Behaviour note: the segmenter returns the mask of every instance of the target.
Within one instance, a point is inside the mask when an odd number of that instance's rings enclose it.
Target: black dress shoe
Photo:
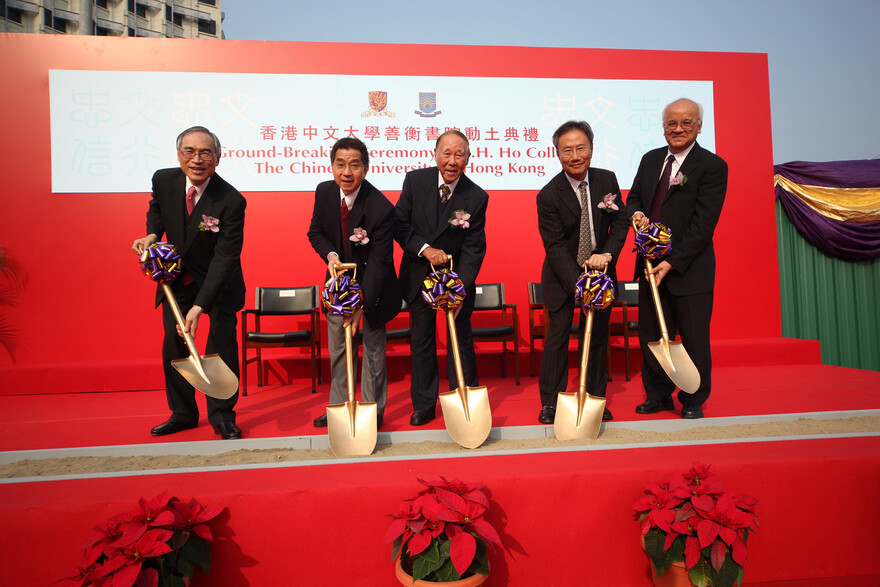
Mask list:
[[[151,435],[156,436],[162,436],[171,434],[196,427],[199,423],[197,421],[193,422],[181,421],[170,418],[165,422],[152,428],[151,431]]]
[[[318,427],[320,428],[328,426],[327,421],[327,416],[325,412],[324,414],[314,419],[313,423],[314,427]]]
[[[669,398],[667,400],[661,401],[653,399],[648,399],[643,403],[638,405],[635,410],[637,414],[650,414],[657,413],[661,411],[670,411],[674,409],[673,399]]]
[[[431,408],[427,410],[415,410],[410,419],[410,424],[414,426],[421,426],[427,424],[435,418],[435,408]]]
[[[543,406],[539,415],[538,421],[543,424],[553,424],[555,420],[556,407],[552,406]]]
[[[231,439],[241,439],[241,430],[233,421],[225,421],[214,427],[214,433],[220,435],[223,440]]]
[[[602,420],[605,421],[609,421],[613,420],[613,416],[609,409],[607,408],[608,407],[604,408]]]
[[[703,412],[700,405],[695,406],[682,406],[681,417],[684,419],[696,419],[703,418]]]

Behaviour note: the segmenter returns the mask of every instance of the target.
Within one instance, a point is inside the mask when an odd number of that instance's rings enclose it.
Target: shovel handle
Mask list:
[[[333,266],[335,272],[340,273],[338,272],[343,272],[350,270],[354,271],[353,277],[356,278],[357,265],[354,263],[335,263]]]
[[[355,400],[354,358],[353,341],[353,324],[348,324],[345,328],[346,369],[347,377],[347,387],[348,401],[353,404]]]
[[[453,258],[451,254],[447,254],[447,260],[449,264],[449,267],[450,271],[453,271]],[[429,262],[432,272],[436,272],[436,268],[435,268],[434,264]]]
[[[453,313],[447,309],[446,313],[449,336],[448,346],[452,349],[458,387],[458,392],[462,399],[464,414],[466,421],[470,422],[470,416],[467,398],[467,387],[464,377],[457,337],[457,332]]]
[[[585,327],[583,335],[579,377],[579,393],[584,394],[587,390],[587,371],[589,360],[589,350],[594,318],[594,309],[591,307],[586,310],[586,318]]]
[[[199,357],[195,343],[191,335],[185,329],[185,320],[177,303],[174,295],[170,287],[167,282],[163,282],[162,287],[166,298],[174,314],[176,321],[179,326],[191,355],[195,357]]]

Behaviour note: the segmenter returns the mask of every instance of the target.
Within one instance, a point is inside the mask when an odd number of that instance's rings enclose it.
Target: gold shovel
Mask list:
[[[189,357],[171,361],[171,365],[194,387],[209,396],[218,399],[227,399],[235,395],[239,388],[239,380],[218,354],[200,356],[191,335],[184,330],[185,322],[173,293],[167,281],[161,281],[162,288],[185,340],[190,353]],[[139,247],[141,263],[146,263],[149,259],[148,253],[143,247]],[[155,243],[151,248],[162,246],[169,247],[173,253],[173,246],[166,243]],[[175,271],[175,276],[179,271],[179,256],[177,256],[178,264]]]
[[[348,398],[346,402],[326,407],[329,443],[332,452],[336,457],[363,456],[372,454],[377,442],[377,402],[357,402],[355,396],[354,354],[352,341],[354,328],[353,323],[345,326],[345,338]],[[336,264],[336,271],[355,270],[356,264]]]
[[[579,372],[579,384],[577,393],[559,392],[557,396],[556,414],[554,421],[554,433],[557,439],[562,440],[597,438],[599,434],[607,398],[590,395],[587,391],[587,375],[589,360],[589,350],[593,325],[594,311],[592,307],[587,307],[585,327],[583,335],[581,356]]]
[[[452,309],[445,309],[449,336],[448,345],[452,350],[458,386],[455,390],[439,394],[446,429],[454,441],[463,447],[473,449],[478,447],[487,439],[492,427],[492,418],[488,395],[488,390],[486,386],[468,387],[465,383],[458,344],[455,320]],[[452,268],[452,257],[448,256],[451,272]]]
[[[651,272],[653,268],[651,261],[647,256],[643,256],[656,312],[661,333],[661,340],[647,343],[649,348],[669,378],[684,392],[692,394],[698,390],[701,380],[699,372],[680,341],[670,341],[660,299],[658,287],[654,276]],[[633,221],[634,228],[638,229]]]

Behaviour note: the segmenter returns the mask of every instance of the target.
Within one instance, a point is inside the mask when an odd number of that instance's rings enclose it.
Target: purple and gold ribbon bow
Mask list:
[[[348,316],[362,306],[362,289],[360,285],[354,278],[347,275],[339,275],[327,281],[321,292],[321,296],[322,304],[329,313],[336,316]]]
[[[181,271],[182,259],[175,249],[174,245],[166,242],[157,242],[144,249],[139,259],[139,262],[142,273],[158,283],[162,283],[170,281],[177,277]]]
[[[663,224],[656,222],[642,228],[635,228],[635,251],[641,255],[650,259],[657,259],[665,257],[670,254],[672,245],[671,238],[671,230]]]
[[[449,268],[444,268],[428,274],[423,283],[422,295],[425,300],[434,310],[450,310],[459,306],[467,295],[463,283],[456,273]]]
[[[575,290],[575,302],[584,309],[600,310],[606,308],[613,303],[616,296],[614,284],[614,280],[603,271],[595,270],[583,272],[576,283]]]

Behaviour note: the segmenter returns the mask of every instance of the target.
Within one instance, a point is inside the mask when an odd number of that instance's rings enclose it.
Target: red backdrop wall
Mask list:
[[[0,240],[29,271],[30,281],[12,315],[12,324],[25,334],[17,365],[0,349],[0,385],[6,393],[111,389],[150,389],[157,383],[161,333],[160,316],[153,308],[153,287],[137,271],[130,243],[143,234],[149,187],[142,194],[51,194],[48,69],[405,75],[509,76],[520,77],[712,80],[715,94],[716,150],[730,165],[728,197],[715,238],[719,268],[713,329],[715,340],[779,337],[780,327],[775,218],[772,193],[772,153],[767,62],[765,54],[704,53],[508,47],[374,45],[85,37],[0,34],[0,78],[6,82],[0,100],[5,133],[0,150],[5,179],[0,196]],[[305,239],[312,203],[311,193],[250,193],[244,193],[249,200],[243,262],[249,292],[257,285],[319,284],[324,266]],[[525,319],[527,281],[539,281],[543,254],[535,216],[535,191],[491,191],[487,227],[488,251],[479,282],[506,282],[509,301],[517,303]],[[112,383],[87,383],[88,375],[103,370],[120,374]],[[634,265],[628,242],[618,273],[629,276]],[[150,376],[130,375],[133,366],[143,367]],[[169,145],[167,167],[177,163]],[[524,338],[528,320],[521,320],[520,328]],[[387,192],[395,202],[400,192]],[[352,61],[351,55],[371,56]]]

